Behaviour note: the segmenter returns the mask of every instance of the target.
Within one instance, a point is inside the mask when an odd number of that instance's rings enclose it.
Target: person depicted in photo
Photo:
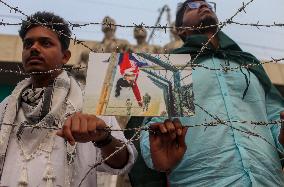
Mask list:
[[[143,97],[143,111],[148,111],[149,104],[151,100],[151,96],[147,93],[145,93],[145,95]]]
[[[126,103],[126,107],[127,115],[130,116],[131,114],[132,103],[130,99],[129,98],[127,99],[125,105]]]
[[[118,64],[120,73],[123,77],[118,79],[116,86],[115,93],[115,97],[119,97],[121,89],[124,87],[132,88],[133,93],[138,104],[141,108],[143,106],[143,102],[142,100],[140,91],[138,86],[137,81],[139,74],[139,67],[143,67],[149,64],[141,62],[135,58],[132,54],[128,53],[121,53],[120,55]]]

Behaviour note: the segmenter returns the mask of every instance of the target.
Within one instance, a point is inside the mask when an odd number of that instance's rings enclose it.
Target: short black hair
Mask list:
[[[183,19],[186,8],[187,7],[187,3],[191,1],[192,0],[186,0],[185,2],[181,3],[178,4],[176,16],[175,25],[175,26],[178,31],[180,26],[181,28],[183,25]],[[186,38],[182,36],[180,36],[180,37],[184,42]]]
[[[19,31],[19,35],[23,41],[25,36],[30,29],[35,27],[38,26],[42,26],[50,29],[55,32],[58,36],[59,40],[61,44],[62,50],[66,50],[69,48],[71,33],[68,22],[61,17],[54,14],[55,13],[48,12],[42,11],[44,12],[37,12],[31,16],[27,17],[27,19],[22,21],[21,27]]]

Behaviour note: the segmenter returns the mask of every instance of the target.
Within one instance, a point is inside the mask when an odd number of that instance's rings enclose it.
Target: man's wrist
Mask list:
[[[92,141],[92,142],[95,147],[102,148],[108,145],[112,142],[113,138],[111,134],[111,131],[107,131],[107,135],[106,136],[103,140],[97,141]]]

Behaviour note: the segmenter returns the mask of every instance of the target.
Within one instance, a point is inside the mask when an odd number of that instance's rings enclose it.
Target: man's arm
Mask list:
[[[120,169],[124,167],[127,163],[129,158],[129,153],[126,146],[124,146],[124,147],[122,150],[115,154],[106,161],[106,163],[110,166],[115,169]],[[111,143],[101,148],[101,153],[103,158],[107,158],[110,155],[116,150],[124,145],[121,141],[113,137]]]
[[[82,114],[80,113],[76,113],[69,117],[68,117],[62,129],[57,132],[57,135],[62,137],[66,139],[72,146],[77,142],[83,143],[91,141],[100,146],[102,158],[106,158],[124,144],[122,142],[109,134],[109,131],[106,130],[107,126],[103,120],[93,115]],[[126,147],[110,158],[106,162],[109,166],[116,169],[119,168],[123,168],[127,164],[129,157],[129,153]]]

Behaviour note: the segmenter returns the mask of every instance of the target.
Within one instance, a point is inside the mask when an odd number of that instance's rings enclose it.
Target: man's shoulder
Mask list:
[[[194,46],[188,46],[188,44],[184,44],[184,45],[178,48],[174,49],[168,53],[173,54],[188,54],[192,55],[198,52],[199,50],[200,52],[200,49]]]
[[[8,104],[8,102],[10,95],[8,96],[2,101],[1,100],[0,106],[0,110]]]

